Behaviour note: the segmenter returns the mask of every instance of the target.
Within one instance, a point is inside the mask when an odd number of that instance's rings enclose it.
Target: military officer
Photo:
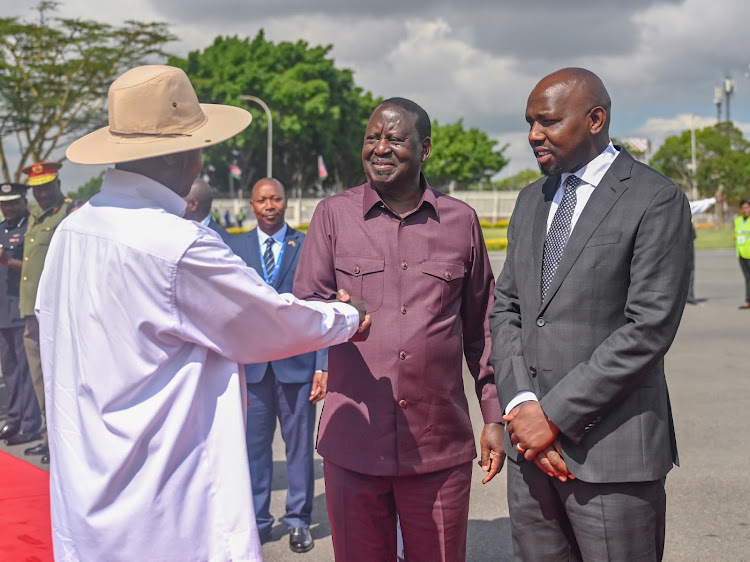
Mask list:
[[[8,394],[8,411],[5,425],[0,430],[0,439],[5,439],[8,446],[17,445],[40,439],[41,417],[30,374],[24,344],[24,322],[19,313],[19,289],[23,256],[24,238],[28,223],[29,213],[26,199],[27,185],[15,183],[1,183],[0,188],[0,209],[5,219],[0,225],[0,287],[0,362]]]
[[[58,225],[67,215],[72,201],[62,194],[59,173],[62,164],[58,162],[44,162],[28,166],[21,171],[28,175],[28,183],[39,207],[31,209],[24,248],[20,290],[20,316],[26,320],[24,342],[33,384],[44,422],[44,388],[39,345],[39,327],[34,310],[38,286],[50,242]],[[41,463],[49,463],[49,451],[46,434],[43,443],[25,450],[26,455],[42,455]]]

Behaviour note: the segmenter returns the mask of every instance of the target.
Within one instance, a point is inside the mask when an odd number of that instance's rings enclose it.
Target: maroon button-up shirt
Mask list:
[[[490,349],[488,314],[491,309],[494,281],[478,219],[472,207],[430,188],[423,177],[424,193],[417,210],[403,218],[390,211],[369,183],[322,200],[315,211],[297,269],[293,292],[301,298],[333,299],[339,287],[363,299],[373,321],[368,341],[330,347],[328,390],[320,423],[317,447],[322,457],[344,468],[371,475],[398,475],[434,472],[466,462],[477,456],[462,379],[462,351],[473,376],[485,423],[501,421],[501,412],[489,361]]]

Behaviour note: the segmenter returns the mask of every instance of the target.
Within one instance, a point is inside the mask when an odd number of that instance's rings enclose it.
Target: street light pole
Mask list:
[[[272,140],[273,136],[272,127],[272,116],[268,105],[258,97],[250,95],[241,95],[240,99],[254,102],[261,106],[266,114],[268,126],[267,127],[267,177],[272,178]]]

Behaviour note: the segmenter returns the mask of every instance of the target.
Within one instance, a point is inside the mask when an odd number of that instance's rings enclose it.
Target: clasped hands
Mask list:
[[[371,323],[370,315],[366,313],[365,303],[357,297],[352,296],[344,289],[338,289],[336,296],[339,301],[346,303],[352,306],[358,311],[360,323],[357,332],[351,337],[349,341],[365,341],[369,335]]]
[[[538,401],[527,401],[517,406],[509,413],[503,416],[511,442],[527,461],[533,461],[537,467],[551,477],[555,477],[564,482],[575,477],[569,471],[563,459],[558,437],[559,429],[552,421],[547,418]]]

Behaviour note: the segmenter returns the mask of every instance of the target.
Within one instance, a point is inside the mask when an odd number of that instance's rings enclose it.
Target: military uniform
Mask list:
[[[42,425],[40,411],[29,370],[23,339],[25,322],[19,314],[19,291],[21,271],[7,266],[7,259],[22,261],[24,244],[24,237],[27,227],[29,215],[27,211],[19,219],[0,222],[0,245],[3,251],[3,261],[0,267],[0,363],[5,381],[8,395],[8,410],[5,427],[2,432],[2,437],[7,439],[9,445],[24,443],[42,438],[39,433]],[[25,196],[27,185],[5,183],[0,186],[0,201],[9,201],[21,199]]]
[[[25,240],[23,255],[23,265],[21,273],[19,309],[21,317],[25,319],[24,343],[33,384],[44,422],[45,406],[44,386],[39,343],[39,326],[34,310],[38,286],[51,240],[58,226],[67,215],[72,201],[61,196],[45,210],[35,205],[31,210]],[[62,165],[58,163],[40,163],[23,169],[24,173],[29,174],[29,186],[42,186],[50,183],[57,178],[57,171]],[[25,454],[44,454],[42,462],[49,462],[46,434],[43,446],[27,450]]]

